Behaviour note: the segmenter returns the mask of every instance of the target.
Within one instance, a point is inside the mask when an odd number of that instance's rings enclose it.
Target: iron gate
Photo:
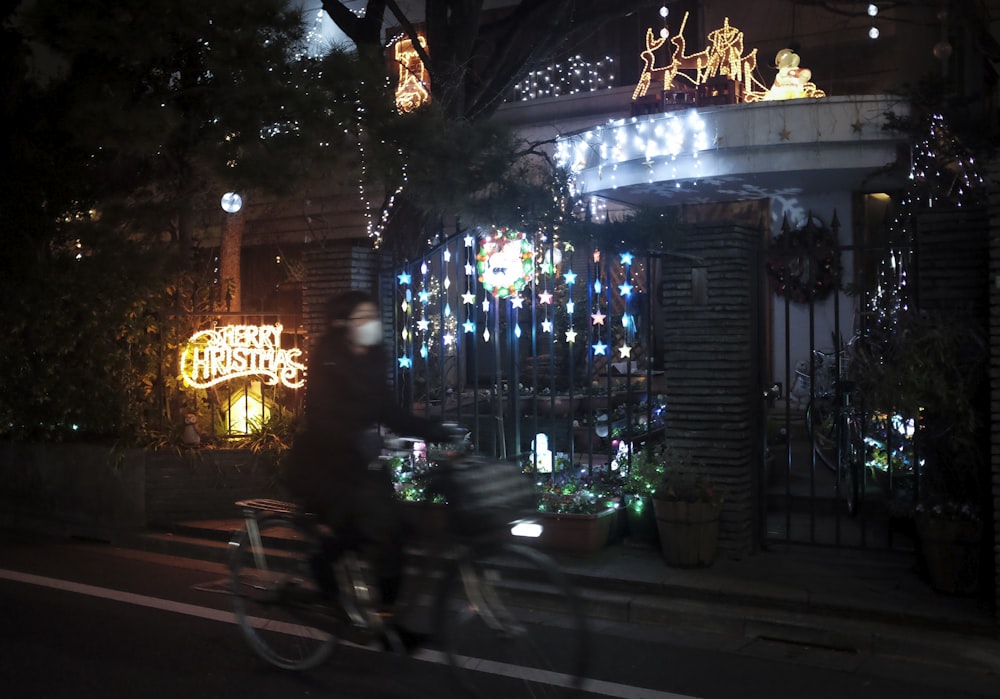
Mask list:
[[[850,244],[841,243],[836,213],[828,226],[811,214],[803,226],[793,228],[787,221],[763,254],[769,287],[766,297],[773,305],[772,381],[765,391],[765,424],[761,526],[763,543],[796,543],[845,547],[910,550],[913,546],[912,516],[919,482],[913,422],[869,406],[852,381],[851,356],[870,330],[875,315],[894,303],[904,303],[906,271],[913,262],[912,252],[862,238]]]

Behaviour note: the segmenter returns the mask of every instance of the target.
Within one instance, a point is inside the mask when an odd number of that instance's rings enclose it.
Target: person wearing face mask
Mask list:
[[[450,433],[442,424],[418,416],[398,405],[388,383],[383,328],[375,299],[363,291],[349,291],[333,297],[327,305],[327,329],[309,357],[304,415],[306,428],[294,440],[288,461],[285,483],[294,498],[307,510],[314,513],[337,533],[359,538],[366,558],[374,567],[384,603],[389,607],[396,599],[401,578],[402,552],[401,522],[396,509],[392,482],[385,468],[369,468],[376,460],[382,445],[377,425],[384,424],[399,435],[419,437],[434,442],[446,441]],[[335,585],[329,560],[321,556],[312,561],[314,573],[327,594],[335,593]]]

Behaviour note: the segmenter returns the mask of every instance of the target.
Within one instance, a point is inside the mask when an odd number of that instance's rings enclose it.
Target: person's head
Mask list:
[[[327,319],[332,330],[343,335],[343,339],[359,350],[378,345],[383,341],[383,330],[376,301],[370,294],[359,290],[353,290],[333,296],[327,304]]]

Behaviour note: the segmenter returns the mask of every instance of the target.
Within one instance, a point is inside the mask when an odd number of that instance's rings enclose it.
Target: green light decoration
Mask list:
[[[504,298],[517,294],[534,276],[534,252],[532,243],[523,232],[502,227],[494,229],[494,233],[482,237],[478,254],[476,255],[478,278],[484,289],[495,297]]]

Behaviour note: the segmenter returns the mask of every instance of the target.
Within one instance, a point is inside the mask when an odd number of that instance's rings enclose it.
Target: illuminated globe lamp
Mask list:
[[[534,277],[534,252],[532,243],[523,232],[505,228],[497,228],[494,234],[483,237],[476,257],[478,278],[484,289],[496,297],[505,298],[515,295]]]
[[[242,197],[238,193],[232,192],[226,192],[221,199],[221,206],[224,211],[228,213],[236,213],[241,210],[243,203]]]

